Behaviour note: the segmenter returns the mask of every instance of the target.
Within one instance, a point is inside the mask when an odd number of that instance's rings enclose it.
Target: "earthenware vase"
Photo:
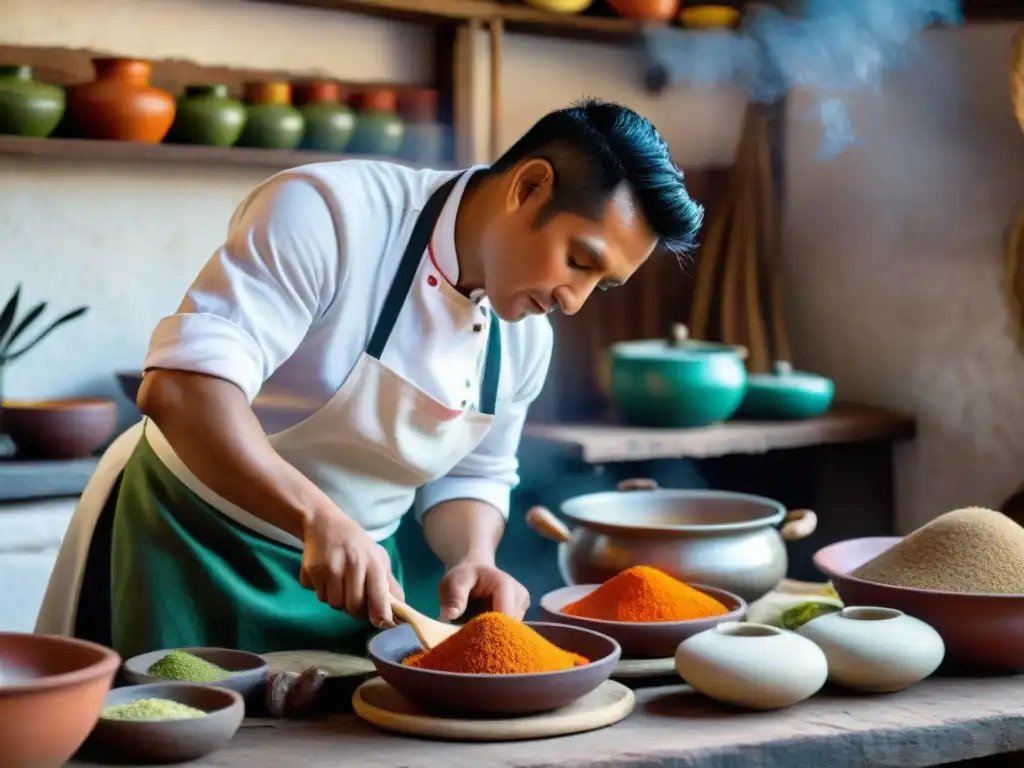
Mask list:
[[[848,607],[840,612],[818,617],[799,628],[796,633],[812,641],[822,649],[828,662],[830,682],[849,689],[873,693],[895,692],[910,687],[934,673],[944,659],[945,647],[940,635],[928,624],[894,609],[874,607]]]
[[[305,120],[305,129],[300,146],[305,149],[329,152],[343,152],[351,140],[356,124],[356,120],[353,110],[347,105],[340,103],[340,85],[330,81],[310,81],[293,84],[293,102],[299,109]]]
[[[222,84],[188,85],[178,101],[176,116],[166,141],[174,143],[229,147],[236,143],[246,123],[247,113],[245,106],[239,101],[229,97],[227,86]]]
[[[828,676],[828,665],[824,654],[818,646],[800,635],[763,624],[733,622],[719,625],[681,643],[676,653],[676,669],[686,682],[699,692],[720,702],[751,709],[768,710],[789,707],[812,696],[822,688]]]
[[[301,141],[305,125],[305,121],[302,114],[291,102],[291,85],[285,82],[255,82],[246,84],[244,95],[248,116],[245,126],[237,143],[238,146],[275,149],[294,149]]]
[[[646,22],[666,22],[670,20],[677,14],[679,7],[679,0],[607,0],[609,6],[620,16],[627,19]]]
[[[93,60],[97,77],[94,81],[69,88],[67,94],[67,122],[73,135],[80,138],[159,143],[167,134],[174,120],[176,109],[175,101],[172,95],[149,84],[152,68],[149,62],[135,59],[113,58],[99,58]]]
[[[396,114],[397,98],[394,90],[384,89],[370,89],[354,95],[351,102],[357,113],[356,127],[348,149],[350,153],[384,156],[395,156],[401,148],[404,138],[404,121]]]
[[[40,138],[48,136],[57,126],[65,111],[65,94],[62,88],[33,80],[31,67],[23,65],[0,66],[0,134],[4,134]]]

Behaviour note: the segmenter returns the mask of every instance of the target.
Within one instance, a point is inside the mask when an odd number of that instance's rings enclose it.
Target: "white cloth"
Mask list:
[[[453,175],[372,161],[344,161],[311,165],[278,174],[256,189],[235,212],[225,244],[216,252],[189,289],[178,313],[162,320],[155,331],[144,367],[186,370],[217,376],[238,384],[250,400],[261,395],[254,407],[268,435],[286,430],[324,406],[346,381],[365,347],[400,260],[405,239],[431,192]],[[445,279],[458,280],[458,264],[454,241],[455,218],[467,177],[461,178],[444,208],[433,236],[434,261],[426,254],[381,362],[443,404],[458,411],[476,407],[486,338],[487,303],[464,298]],[[518,483],[517,450],[527,409],[543,387],[552,351],[552,330],[546,317],[534,316],[513,324],[502,323],[503,358],[496,417],[482,442],[445,476],[422,487],[415,498],[418,516],[442,501],[459,498],[479,499],[508,515],[510,489]]]

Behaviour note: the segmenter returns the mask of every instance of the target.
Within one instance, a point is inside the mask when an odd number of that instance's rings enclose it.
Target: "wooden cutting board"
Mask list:
[[[635,699],[633,692],[623,684],[608,680],[588,695],[567,706],[551,712],[522,717],[475,719],[446,718],[430,714],[401,695],[378,677],[363,683],[353,695],[352,706],[358,717],[383,730],[415,736],[455,741],[494,742],[539,739],[595,730],[620,722],[632,712]]]

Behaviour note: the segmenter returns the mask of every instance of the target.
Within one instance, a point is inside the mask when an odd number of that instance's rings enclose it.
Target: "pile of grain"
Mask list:
[[[983,508],[971,507],[946,513],[907,536],[893,547],[853,572],[854,576],[869,581],[896,586],[961,593],[979,593],[1024,595],[1024,528],[999,512]]]

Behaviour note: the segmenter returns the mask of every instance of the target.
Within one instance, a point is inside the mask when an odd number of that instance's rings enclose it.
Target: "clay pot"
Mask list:
[[[72,459],[90,456],[107,442],[116,429],[117,407],[113,401],[93,398],[74,398],[43,401],[4,401],[3,406],[3,428],[14,442],[19,456],[46,459]]]
[[[397,95],[397,113],[407,124],[418,123],[433,123],[437,121],[438,101],[438,93],[435,89],[421,88],[412,88],[399,91]]]
[[[291,85],[285,82],[254,82],[246,84],[243,99],[246,103],[248,115],[247,121],[237,145],[246,147],[280,149],[294,149],[302,139],[305,123],[302,113],[291,102]]]
[[[609,6],[622,18],[645,22],[657,22],[662,23],[667,22],[674,18],[679,9],[679,0],[607,0]]]
[[[448,156],[448,151],[450,130],[447,125],[437,122],[418,122],[405,125],[403,142],[399,155],[403,159],[416,164],[429,165],[436,165],[444,161]]]
[[[97,78],[92,82],[70,87],[67,96],[67,115],[70,131],[76,136],[82,138],[159,143],[169,131],[175,116],[175,100],[168,92],[150,86],[151,63],[140,60],[116,58],[101,58],[93,60]]]
[[[65,111],[65,94],[62,88],[37,82],[32,79],[32,68],[22,65],[0,66],[0,134],[6,134],[42,138],[48,136],[57,126]]]
[[[348,148],[350,153],[384,156],[395,156],[401,149],[404,138],[405,123],[395,112],[397,104],[397,96],[393,90],[383,89],[372,89],[356,93],[351,100],[357,112],[356,128]]]
[[[0,667],[4,676],[0,689],[0,742],[3,746],[2,764],[6,766],[32,766],[36,768],[55,768],[66,765],[94,727],[121,660],[114,651],[82,640],[53,636],[0,632]]]
[[[228,97],[228,86],[221,84],[189,85],[177,103],[176,117],[166,140],[173,143],[228,147],[236,143],[244,128],[247,118],[247,108],[239,101]]]
[[[293,101],[297,105],[305,120],[305,129],[300,146],[305,149],[330,152],[342,152],[348,144],[355,130],[356,118],[352,108],[340,102],[341,90],[337,83],[329,81],[309,81],[293,84]]]

